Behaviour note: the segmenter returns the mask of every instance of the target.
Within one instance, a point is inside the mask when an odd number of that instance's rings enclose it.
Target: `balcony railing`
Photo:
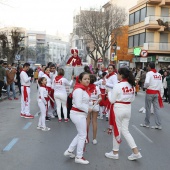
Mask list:
[[[168,52],[169,51],[170,53],[170,43],[154,43],[150,42],[148,43],[144,43],[144,48],[145,50],[154,51],[161,51]]]

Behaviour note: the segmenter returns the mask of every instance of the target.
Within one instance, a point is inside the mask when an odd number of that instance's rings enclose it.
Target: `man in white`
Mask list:
[[[140,126],[149,128],[150,122],[150,115],[151,103],[153,103],[154,112],[155,122],[156,126],[152,126],[153,129],[162,129],[161,124],[161,119],[159,115],[159,108],[162,108],[163,106],[162,97],[160,96],[163,96],[163,89],[162,78],[161,74],[157,72],[155,68],[155,64],[153,63],[149,63],[148,68],[149,71],[146,75],[145,84],[144,82],[144,87],[147,88],[146,93],[145,101],[146,113],[145,122],[144,124],[140,124]]]
[[[29,69],[30,68],[30,64],[29,63],[25,63],[23,66],[23,69],[20,74],[21,86],[21,112],[20,116],[26,118],[34,118],[34,116],[30,114],[30,83],[31,77],[28,77],[27,73],[26,73]]]
[[[56,66],[53,64],[51,64],[50,67],[50,74],[51,82],[53,82],[55,78],[58,74],[57,69],[56,71]]]

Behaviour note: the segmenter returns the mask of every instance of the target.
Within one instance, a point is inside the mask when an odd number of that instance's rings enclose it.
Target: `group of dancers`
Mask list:
[[[66,86],[70,86],[75,83],[71,95],[72,101],[72,105],[70,113],[70,120],[74,123],[77,130],[77,134],[70,144],[66,151],[65,150],[64,155],[75,159],[75,163],[86,164],[90,162],[83,157],[84,144],[89,142],[88,132],[89,130],[91,119],[93,124],[93,145],[97,144],[97,117],[102,119],[103,113],[105,113],[108,117],[109,123],[108,134],[113,134],[113,148],[111,152],[105,153],[105,157],[113,159],[119,159],[119,147],[121,143],[121,133],[132,150],[132,154],[127,158],[130,160],[136,160],[142,157],[133,138],[130,133],[128,128],[131,115],[131,102],[133,102],[135,98],[135,79],[131,71],[127,68],[120,68],[116,72],[115,66],[110,64],[107,68],[108,69],[103,71],[101,80],[97,80],[96,75],[92,74],[89,70],[85,72],[80,73],[80,75],[76,77],[76,82],[73,75],[70,83],[64,76],[64,71],[61,67],[56,72],[55,65],[51,65],[46,67],[42,67],[39,72],[38,87],[38,104],[41,112],[37,128],[43,131],[48,131],[51,129],[46,126],[46,121],[54,117],[53,113],[54,105],[57,105],[58,122],[62,122],[61,113],[61,104],[63,108],[64,121],[68,123],[67,112],[67,95]],[[155,122],[156,124],[155,129],[161,129],[161,120],[160,122],[158,103],[162,108],[161,97],[162,88],[161,83],[161,78],[155,69],[154,63],[150,63],[148,72],[146,77],[146,81],[144,85],[147,89],[146,94],[147,96],[145,100],[146,108],[146,114],[145,123],[140,125],[144,127],[148,127],[150,122],[149,121],[150,117],[149,114],[152,101],[155,112]],[[30,79],[25,72],[29,69],[29,63],[24,63],[23,70],[20,75],[22,87],[21,106],[21,117],[28,118],[34,118],[34,116],[30,114],[30,110],[29,106],[30,102]],[[74,64],[76,67],[76,58],[74,57],[66,64]],[[77,148],[76,155],[72,152]],[[80,64],[78,58],[78,65]]]

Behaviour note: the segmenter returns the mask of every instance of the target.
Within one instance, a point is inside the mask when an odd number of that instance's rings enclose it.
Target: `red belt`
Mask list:
[[[114,103],[126,104],[131,104],[131,102],[125,102],[117,101]]]
[[[80,112],[84,112],[84,111],[77,109],[79,108],[72,107],[71,110]]]

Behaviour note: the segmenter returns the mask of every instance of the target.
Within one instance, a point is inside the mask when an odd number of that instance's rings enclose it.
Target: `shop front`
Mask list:
[[[170,56],[157,56],[157,61],[159,69],[160,67],[163,68],[167,68],[170,64]]]

